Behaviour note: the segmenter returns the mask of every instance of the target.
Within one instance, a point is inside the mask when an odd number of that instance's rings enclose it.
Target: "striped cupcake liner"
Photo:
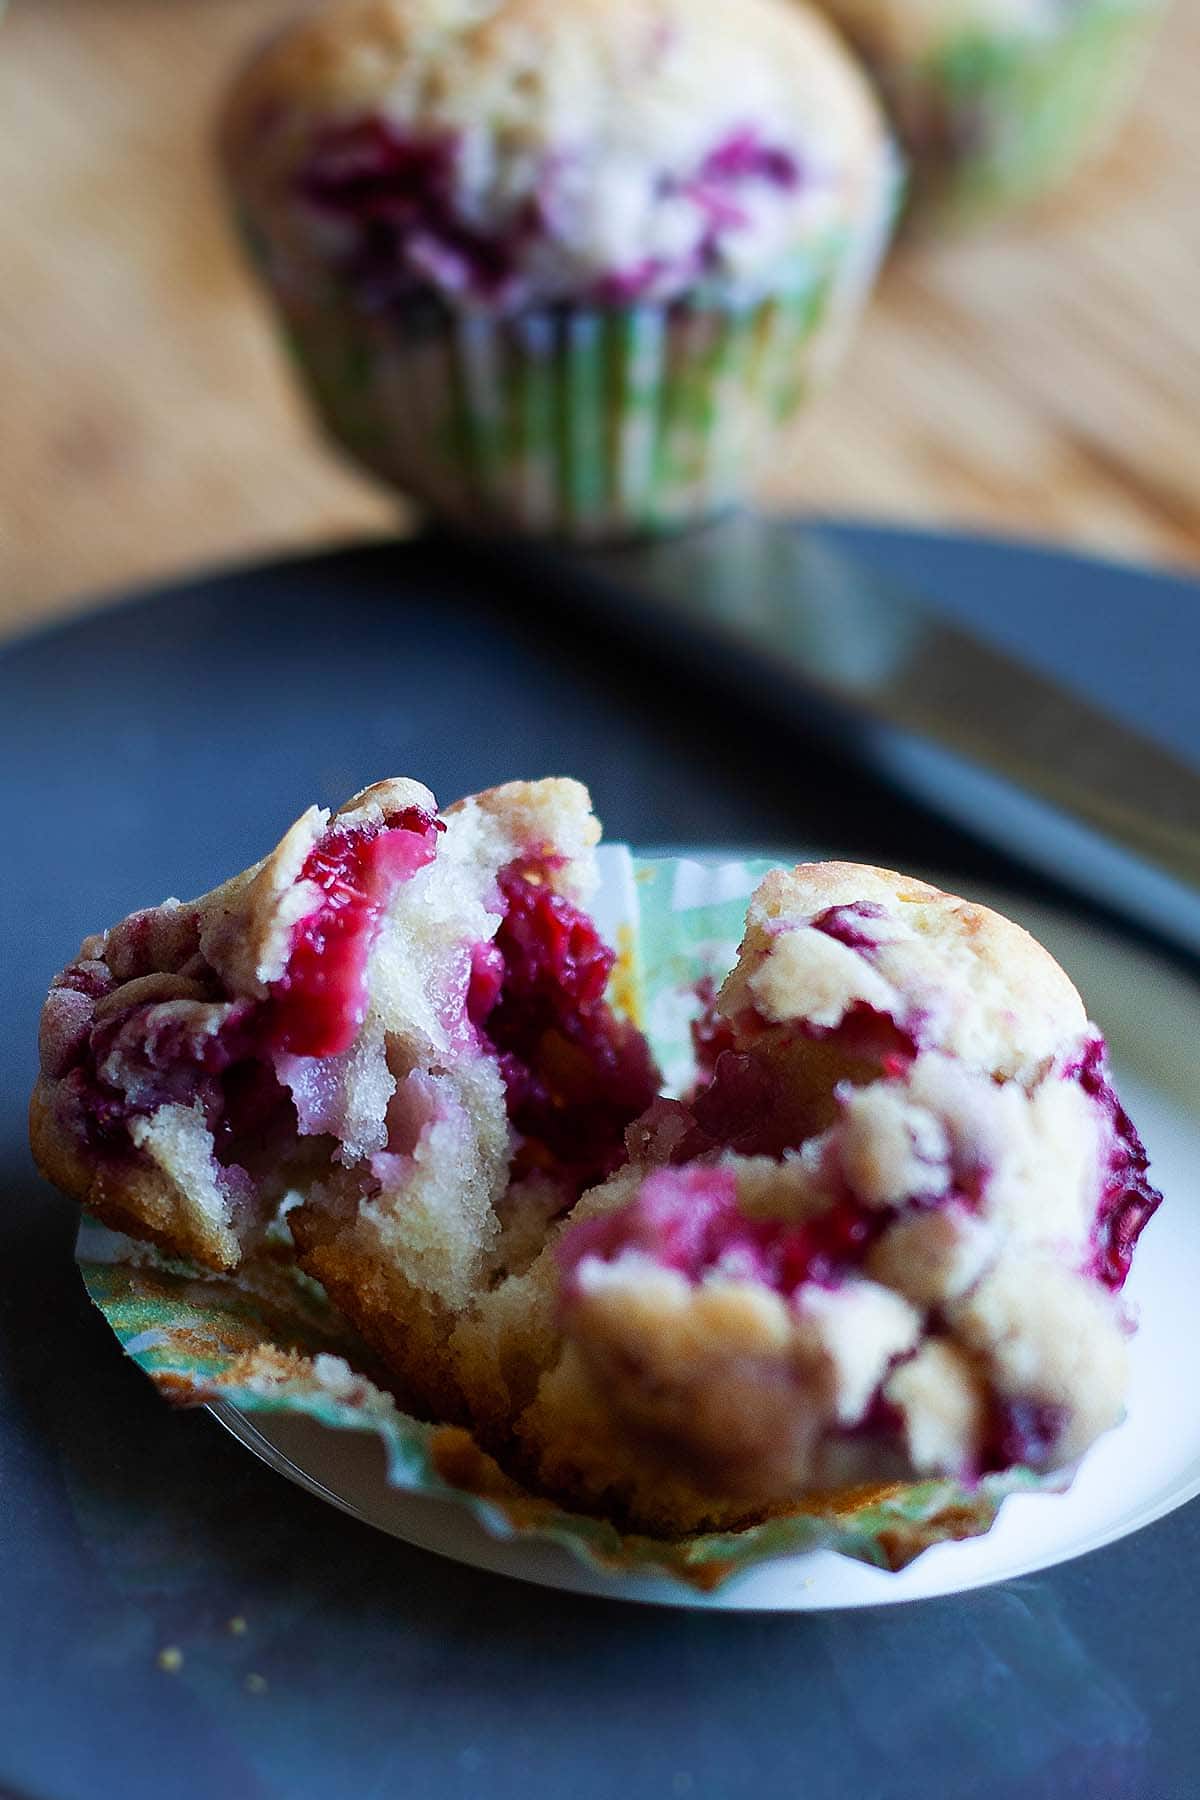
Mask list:
[[[771,297],[739,304],[709,299],[619,307],[568,305],[504,317],[430,310],[397,315],[366,315],[342,292],[286,310],[292,347],[322,423],[352,458],[444,517],[466,525],[592,541],[666,531],[718,513],[742,499],[778,425],[793,415],[836,363],[877,270],[895,209],[891,193],[853,245],[840,239]]]
[[[1051,192],[1107,146],[1132,100],[1167,0],[1083,0],[1072,21],[1045,38],[967,34],[948,43],[920,67],[905,74],[881,71],[879,76],[912,161],[909,220],[918,226],[966,224]]]

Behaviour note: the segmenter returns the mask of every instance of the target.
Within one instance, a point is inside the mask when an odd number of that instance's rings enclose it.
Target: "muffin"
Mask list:
[[[312,808],[263,862],[195,903],[164,902],[87,941],[48,994],[31,1120],[34,1153],[47,1176],[111,1225],[236,1279],[279,1252],[278,1233],[381,1359],[407,1407],[461,1426],[529,1489],[644,1532],[679,1537],[938,1473],[971,1482],[998,1470],[1068,1470],[1124,1409],[1128,1324],[1118,1300],[1138,1235],[1158,1203],[1140,1141],[1111,1086],[1102,1042],[1067,976],[1025,933],[993,913],[891,872],[834,863],[774,872],[753,896],[740,956],[719,993],[720,1047],[686,1098],[664,1098],[649,1044],[617,1002],[616,960],[590,913],[598,828],[579,784],[556,779],[497,788],[438,813],[429,791],[406,780],[378,783],[332,817]]]
[[[965,223],[1052,191],[1106,144],[1133,92],[1165,0],[858,0],[819,0],[825,11],[843,30],[877,80],[910,163],[909,216],[916,225]]]
[[[331,0],[269,42],[237,81],[222,122],[222,155],[244,240],[274,302],[319,415],[336,440],[368,468],[457,524],[595,540],[678,526],[726,507],[741,494],[777,423],[790,415],[837,356],[868,289],[891,226],[897,190],[895,154],[869,86],[823,19],[783,0]]]

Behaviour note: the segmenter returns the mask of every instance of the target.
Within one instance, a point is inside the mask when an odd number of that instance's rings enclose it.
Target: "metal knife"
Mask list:
[[[764,701],[795,711],[798,689],[805,699],[805,722],[841,739],[862,759],[964,826],[1093,900],[1105,903],[1194,955],[1200,955],[1200,770],[1051,679],[974,636],[929,605],[796,525],[741,512],[701,530],[612,549],[536,554],[539,581],[560,577],[587,606],[715,671],[752,677]]]

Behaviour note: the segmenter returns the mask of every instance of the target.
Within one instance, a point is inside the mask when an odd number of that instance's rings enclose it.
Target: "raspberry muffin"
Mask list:
[[[1049,192],[1106,145],[1133,92],[1165,0],[942,0],[819,0],[825,11],[843,30],[877,80],[911,165],[910,215],[916,223],[962,223]]]
[[[432,1418],[465,1424],[505,1468],[536,1490],[643,1531],[671,1535],[742,1525],[797,1506],[836,1506],[865,1485],[1070,1467],[1123,1413],[1128,1325],[1118,1298],[1138,1235],[1158,1202],[1141,1145],[1108,1080],[1103,1045],[1065,973],[1024,932],[995,914],[892,872],[829,862],[770,874],[753,897],[738,961],[721,988],[713,1055],[686,1099],[663,1098],[649,1045],[613,1002],[614,958],[589,915],[598,828],[579,784],[554,780],[501,787],[437,813],[432,795],[413,781],[381,782],[332,816],[310,809],[264,862],[194,903],[166,902],[88,941],[48,995],[31,1123],[35,1154],[47,1175],[105,1221],[224,1273],[252,1265],[268,1223],[284,1223],[300,1267],[318,1280],[390,1369],[403,1402]]]
[[[222,154],[244,239],[278,309],[319,413],[336,439],[368,468],[457,522],[593,539],[683,524],[737,498],[776,421],[790,414],[831,360],[865,296],[891,226],[897,182],[894,153],[870,88],[825,21],[787,0],[354,0],[329,0],[269,42],[237,81],[222,122]]]

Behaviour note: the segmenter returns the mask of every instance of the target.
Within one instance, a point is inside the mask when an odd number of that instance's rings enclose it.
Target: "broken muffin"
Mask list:
[[[407,1405],[460,1424],[531,1487],[637,1528],[667,1534],[737,1525],[860,1486],[946,1473],[968,1482],[1007,1467],[1069,1468],[1123,1413],[1128,1325],[1118,1298],[1138,1235],[1158,1203],[1140,1141],[1111,1086],[1101,1040],[1067,976],[1027,934],[994,913],[892,872],[831,862],[771,873],[752,899],[740,953],[720,992],[693,1091],[662,1098],[650,1046],[612,1001],[614,958],[589,913],[599,829],[576,782],[511,783],[438,813],[427,789],[397,780],[369,789],[332,817],[312,808],[263,863],[195,903],[166,902],[87,942],[48,995],[32,1119],[35,1152],[45,1172],[106,1222],[224,1272],[244,1266],[274,1219],[285,1223],[298,1259],[386,1362]]]

